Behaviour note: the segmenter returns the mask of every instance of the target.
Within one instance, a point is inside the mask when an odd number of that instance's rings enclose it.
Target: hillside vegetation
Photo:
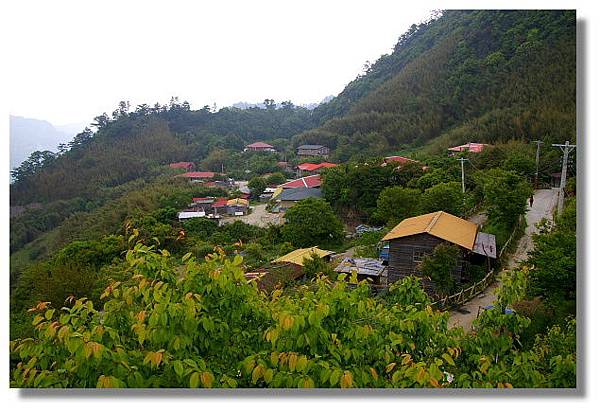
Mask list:
[[[384,154],[405,148],[418,147],[430,143],[430,151],[439,151],[451,145],[474,141],[489,143],[505,142],[511,139],[543,139],[558,141],[575,138],[575,97],[576,89],[575,12],[568,11],[447,11],[441,18],[414,27],[400,39],[393,53],[382,57],[328,104],[314,110],[324,122],[323,126],[295,137],[297,142],[326,142],[335,149],[335,159],[348,161],[352,156]]]

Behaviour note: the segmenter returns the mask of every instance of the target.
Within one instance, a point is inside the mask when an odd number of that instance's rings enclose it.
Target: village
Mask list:
[[[360,224],[355,227],[346,227],[346,237],[351,239],[368,232],[379,233],[380,240],[374,246],[376,256],[355,256],[355,248],[333,251],[314,246],[295,249],[245,273],[247,280],[256,282],[259,288],[268,292],[296,283],[311,280],[305,265],[319,261],[318,266],[330,273],[355,282],[366,281],[375,294],[385,293],[392,284],[410,276],[420,276],[424,291],[440,301],[440,308],[446,305],[459,307],[478,295],[482,299],[484,290],[494,282],[495,274],[500,269],[500,256],[510,243],[510,239],[497,246],[496,236],[481,230],[485,221],[479,213],[470,218],[462,218],[441,210],[404,219],[391,229]],[[265,228],[285,224],[285,213],[301,201],[311,198],[322,198],[322,172],[339,165],[328,161],[329,149],[323,145],[306,144],[296,147],[297,162],[295,166],[283,161],[277,163],[289,178],[284,183],[267,185],[260,193],[254,193],[248,186],[249,181],[231,179],[224,172],[196,171],[193,162],[171,163],[169,168],[186,171],[175,178],[187,179],[190,184],[206,187],[218,187],[227,191],[230,197],[193,197],[188,207],[177,213],[180,223],[192,219],[206,219],[218,221],[219,226],[237,221]],[[459,252],[452,272],[455,293],[449,299],[422,269],[423,258],[432,255],[439,244],[456,246]],[[460,156],[467,154],[480,154],[491,145],[469,142],[446,149],[448,157],[463,160]],[[397,170],[406,165],[417,166],[426,173],[428,166],[407,156],[392,155],[383,158],[382,166],[393,165]],[[244,152],[277,153],[275,147],[264,142],[256,142],[245,146]],[[558,186],[558,173],[552,173],[551,186]],[[463,296],[463,291],[469,289],[469,297]],[[526,258],[526,251],[521,251],[521,259]],[[462,162],[464,191],[464,162]],[[485,302],[491,302],[491,295]],[[481,273],[487,274],[482,280]],[[484,306],[479,305],[477,312]],[[322,161],[310,161],[315,158]]]

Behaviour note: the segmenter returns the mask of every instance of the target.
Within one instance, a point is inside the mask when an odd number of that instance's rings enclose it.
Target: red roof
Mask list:
[[[248,148],[273,148],[273,146],[263,142],[256,142],[245,146]]]
[[[179,177],[196,178],[211,178],[215,176],[215,172],[188,172],[177,176]]]
[[[216,187],[216,182],[208,181],[210,182],[205,182],[201,183],[202,186],[207,187]]]
[[[404,164],[410,162],[417,162],[414,160],[406,157],[400,156],[388,156],[390,157],[385,157],[385,161],[388,162],[397,162],[401,164]]]
[[[227,201],[229,200],[226,198],[221,198],[218,198],[213,202],[212,207],[218,208],[219,207],[223,207],[227,206]]]
[[[194,163],[192,162],[175,162],[177,163],[173,163],[169,164],[169,167],[175,169],[183,169],[194,168]]]
[[[302,187],[313,188],[321,186],[321,179],[320,175],[310,175],[312,176],[303,177],[286,183],[281,185],[282,188],[297,188]]]
[[[297,166],[299,170],[308,171],[312,171],[320,168],[320,166],[319,164],[307,163],[303,163]]]
[[[465,151],[478,153],[482,151],[487,144],[477,143],[468,143],[466,144],[454,147],[448,148],[449,151],[460,152]]]
[[[323,163],[316,164],[312,163],[303,163],[297,166],[299,170],[308,171],[312,171],[317,170],[321,168],[326,168],[335,167],[338,165],[334,163],[323,162]]]

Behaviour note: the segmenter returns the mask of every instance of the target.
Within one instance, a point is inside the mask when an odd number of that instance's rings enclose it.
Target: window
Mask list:
[[[413,250],[413,261],[416,262],[420,263],[427,254],[427,249],[418,247],[415,247]]]

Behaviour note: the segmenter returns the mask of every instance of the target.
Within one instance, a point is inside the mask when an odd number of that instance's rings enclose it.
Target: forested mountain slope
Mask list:
[[[20,205],[36,202],[48,202],[82,197],[86,199],[94,198],[99,190],[112,188],[139,178],[156,176],[160,171],[160,167],[175,161],[200,161],[214,149],[229,149],[241,151],[245,145],[258,139],[270,141],[279,138],[288,138],[314,125],[308,110],[290,104],[278,110],[273,108],[244,110],[228,108],[212,113],[208,107],[195,111],[190,110],[188,104],[174,101],[168,106],[138,106],[135,111],[129,111],[125,102],[110,117],[104,114],[96,118],[97,133],[93,133],[88,129],[81,133],[59,153],[43,152],[36,158],[31,158],[15,171],[16,183],[11,185],[11,205]]]
[[[17,182],[11,185],[11,206],[42,204],[44,209],[33,209],[17,220],[11,218],[11,250],[15,251],[63,222],[77,212],[89,213],[172,172],[165,166],[172,161],[192,161],[203,170],[225,170],[231,177],[246,178],[275,171],[277,160],[289,160],[295,156],[293,148],[302,143],[324,144],[331,148],[334,162],[427,147],[430,151],[443,150],[451,144],[475,141],[494,143],[514,139],[575,140],[575,41],[575,11],[446,11],[430,21],[413,27],[401,36],[392,54],[381,57],[334,99],[312,110],[266,99],[263,108],[238,109],[234,108],[190,110],[190,104],[173,99],[168,105],[141,105],[131,109],[125,101],[110,115],[104,114],[95,118],[96,133],[86,129],[56,153],[38,152],[13,172]],[[269,142],[277,148],[278,155],[241,155],[245,145],[258,140]]]
[[[335,158],[345,161],[355,155],[383,154],[407,147],[419,147],[435,139],[443,145],[470,141],[497,142],[512,139],[546,138],[554,141],[575,138],[576,53],[575,44],[575,11],[448,11],[440,18],[414,28],[402,37],[391,55],[382,57],[362,76],[353,81],[337,98],[314,110],[321,120],[327,120],[322,126],[296,137],[297,142],[324,142],[336,148]]]

